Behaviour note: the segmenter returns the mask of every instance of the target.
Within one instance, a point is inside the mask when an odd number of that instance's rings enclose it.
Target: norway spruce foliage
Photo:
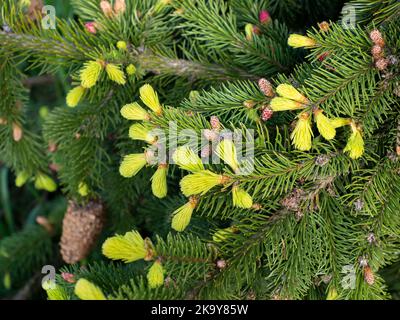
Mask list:
[[[340,299],[398,299],[400,236],[400,3],[396,0],[356,0],[351,2],[324,0],[103,0],[71,1],[73,13],[57,17],[53,25],[40,0],[5,0],[1,2],[0,61],[0,161],[15,174],[15,185],[29,195],[42,195],[40,208],[23,227],[14,229],[8,206],[0,208],[0,296],[11,296],[46,265],[57,266],[57,281],[44,283],[42,292],[51,300],[160,299]],[[30,80],[43,78],[58,83],[62,98],[47,109],[34,105]],[[250,143],[253,157],[243,160],[238,153]],[[244,137],[240,146],[224,133],[228,130]],[[220,161],[204,161],[208,156]]]

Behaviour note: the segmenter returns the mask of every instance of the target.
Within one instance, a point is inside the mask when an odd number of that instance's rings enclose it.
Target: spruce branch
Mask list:
[[[137,62],[144,70],[157,74],[170,75],[187,78],[192,81],[201,80],[228,81],[226,80],[245,79],[256,80],[258,77],[238,68],[196,61],[192,61],[184,59],[173,58],[154,53],[151,49],[138,48],[135,52],[139,52],[132,62]],[[17,54],[27,50],[39,58],[41,56],[49,57],[47,62],[53,68],[61,63],[68,66],[70,62],[75,64],[79,64],[92,58],[93,54],[87,54],[93,51],[88,47],[83,47],[79,49],[72,43],[65,40],[61,41],[56,39],[44,39],[30,35],[23,34],[7,33],[0,30],[0,41],[10,50]],[[50,57],[58,57],[52,60]]]
[[[256,80],[258,76],[250,74],[245,71],[238,68],[233,68],[216,64],[202,63],[198,61],[192,61],[184,59],[176,59],[156,54],[150,49],[142,49],[137,50],[140,52],[137,57],[137,60],[140,66],[146,70],[157,74],[182,76],[181,77],[187,78],[192,81],[201,80],[208,80],[225,81],[238,79],[247,79]]]
[[[9,32],[0,31],[0,39],[2,43],[10,48],[13,48],[21,50],[29,50],[37,54],[46,53],[50,55],[58,56],[66,58],[74,58],[78,60],[83,60],[81,54],[78,54],[77,48],[71,43],[67,42],[61,42],[54,39],[48,39],[30,35],[26,34],[20,34]]]

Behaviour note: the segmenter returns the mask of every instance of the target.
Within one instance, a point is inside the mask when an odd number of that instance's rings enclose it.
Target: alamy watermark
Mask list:
[[[42,12],[43,16],[41,22],[42,28],[46,30],[50,30],[48,29],[55,30],[56,28],[56,9],[54,6],[50,5],[45,5],[44,7],[43,5]]]
[[[41,273],[45,275],[42,279],[41,283],[42,285],[42,287],[46,287],[48,289],[55,289],[56,285],[56,268],[52,265],[46,265],[42,267],[41,272]]]
[[[356,287],[356,277],[357,279],[355,267],[352,265],[346,265],[344,266],[343,267],[341,273],[344,274],[343,278],[341,280],[341,285],[343,289],[352,290],[354,290]]]
[[[350,4],[347,4],[343,7],[342,12],[342,16],[341,23],[343,28],[346,29],[354,29],[356,26],[357,15],[356,14],[356,9],[354,5]]]
[[[350,4],[345,4],[342,10],[342,16],[341,23],[343,28],[348,29],[352,29],[356,27],[356,22],[357,18],[356,9],[354,5]],[[51,5],[45,5],[42,9],[42,13],[43,15],[41,23],[43,29],[48,30],[52,30],[56,29],[56,8]]]

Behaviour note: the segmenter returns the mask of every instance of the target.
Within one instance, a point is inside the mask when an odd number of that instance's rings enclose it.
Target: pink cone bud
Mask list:
[[[330,28],[330,24],[328,22],[324,21],[318,24],[318,25],[321,31],[326,32],[328,32]]]
[[[13,123],[12,127],[13,129],[13,138],[15,142],[19,142],[22,139],[23,135],[23,131],[21,127],[21,126],[16,123]]]
[[[226,268],[227,264],[225,260],[218,260],[216,264],[217,266],[217,268],[222,269]]]
[[[97,33],[96,27],[96,23],[94,22],[87,22],[85,25],[86,30],[90,33],[95,34]]]
[[[371,51],[372,54],[375,59],[377,60],[381,58],[382,58],[383,54],[383,50],[382,47],[378,46],[379,45],[374,45]]]
[[[373,285],[375,282],[375,278],[374,273],[369,265],[364,268],[364,276],[365,282],[369,285]]]
[[[262,10],[259,15],[259,19],[260,23],[264,24],[268,23],[271,19],[269,12],[265,10]]]
[[[110,17],[114,15],[113,9],[109,1],[105,0],[102,0],[100,3],[100,7],[105,15],[106,17]]]
[[[273,110],[267,107],[262,110],[262,112],[261,119],[265,122],[269,120],[273,115]]]
[[[61,275],[64,280],[69,283],[74,283],[77,281],[74,279],[74,275],[70,273],[62,272]]]
[[[383,37],[380,31],[376,29],[370,32],[370,39],[376,44],[382,46],[381,44],[384,43]]]
[[[261,78],[260,80],[259,78],[258,84],[260,89],[265,95],[269,97],[273,97],[275,95],[272,84],[266,79],[265,78]]]
[[[50,165],[49,163],[49,167],[51,171],[55,172],[59,172],[60,168],[60,167],[59,165],[55,163],[51,163]]]
[[[125,0],[116,0],[114,4],[114,10],[116,14],[123,14],[126,10],[126,5]]]
[[[381,71],[385,71],[383,70],[387,69],[389,62],[387,59],[383,58],[382,58],[377,61],[376,62],[376,67]]]

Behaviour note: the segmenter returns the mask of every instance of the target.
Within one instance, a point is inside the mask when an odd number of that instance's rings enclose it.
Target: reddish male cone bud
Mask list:
[[[261,78],[258,83],[260,90],[268,97],[272,97],[275,95],[274,92],[272,85],[269,81],[263,78]]]
[[[260,23],[265,24],[269,22],[270,22],[271,18],[269,12],[265,10],[262,10],[259,15],[259,19]]]
[[[322,54],[318,57],[318,59],[321,63],[322,62],[328,57],[330,53],[328,52],[326,52]]]
[[[96,23],[94,22],[87,22],[85,25],[86,30],[90,33],[95,34],[97,33],[96,27]]]
[[[367,265],[364,269],[364,276],[365,282],[369,285],[373,285],[375,281],[375,277],[373,272],[371,268],[368,266]]]
[[[14,141],[18,142],[22,139],[23,135],[23,131],[21,127],[17,124],[15,123],[14,122],[12,126],[13,130],[13,137]]]
[[[269,120],[273,115],[273,110],[268,107],[265,107],[262,111],[261,119],[265,122]]]
[[[389,61],[387,59],[383,58],[382,58],[378,60],[377,60],[375,64],[375,65],[379,70],[384,71],[386,68],[387,70],[388,64],[389,66]]]
[[[115,0],[114,9],[115,13],[117,14],[121,14],[125,12],[126,10],[126,5],[125,0]]]
[[[217,268],[222,269],[226,268],[227,263],[226,262],[225,260],[218,260],[216,264],[217,266]]]
[[[383,47],[385,46],[385,42],[381,33],[379,30],[376,29],[370,32],[370,39],[377,45]]]
[[[109,1],[105,0],[103,0],[100,2],[100,6],[103,12],[106,17],[111,17],[113,14],[114,13],[111,5]]]
[[[324,21],[318,24],[318,25],[321,31],[325,32],[329,31],[330,27],[330,24],[328,22]]]
[[[379,30],[375,29],[370,32],[370,39],[374,42],[376,42],[383,38],[381,32]]]
[[[383,48],[383,46],[384,48],[386,44],[383,38],[381,39],[375,43],[377,45]]]
[[[381,58],[382,58],[383,54],[383,50],[382,47],[378,46],[379,45],[374,45],[371,51],[373,57],[377,60]]]
[[[51,171],[55,172],[59,172],[60,168],[60,167],[59,165],[55,163],[51,163],[50,165],[49,163],[49,167]]]
[[[76,282],[74,274],[65,272],[62,272],[61,275],[62,278],[67,282],[72,284]]]
[[[53,153],[55,153],[57,150],[57,144],[53,142],[49,142],[48,148],[48,152]]]

